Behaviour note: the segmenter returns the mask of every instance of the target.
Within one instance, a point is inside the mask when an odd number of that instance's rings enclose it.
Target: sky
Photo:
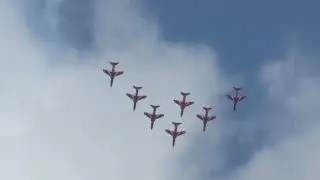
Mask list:
[[[318,94],[320,89],[318,52],[320,42],[317,3],[309,1],[271,1],[258,3],[253,1],[236,2],[187,0],[182,2],[161,1],[95,0],[41,0],[17,1],[2,0],[0,4],[0,33],[1,91],[1,104],[0,136],[2,141],[0,177],[10,180],[42,180],[59,179],[63,180],[84,179],[156,179],[184,179],[188,180],[203,179],[239,180],[268,179],[314,180],[320,177],[318,169],[320,144],[318,138],[320,130],[318,109],[320,100]],[[223,96],[230,92],[233,85],[241,86],[248,98],[240,103],[236,112],[232,113],[231,102]],[[206,132],[202,133],[202,125],[195,115],[203,112],[202,106],[212,106],[217,119],[208,125]],[[125,73],[116,79],[113,87],[109,88],[109,78],[101,72],[101,68],[110,68],[109,61],[120,61],[117,67]],[[173,103],[173,98],[179,98],[181,91],[191,92],[188,98],[196,103],[187,108],[183,118],[179,118],[179,107]],[[132,112],[132,103],[125,93],[133,93],[133,85],[143,86],[141,93],[149,96],[139,104],[136,111]],[[155,122],[155,130],[149,130],[150,122],[142,113],[151,110],[150,104],[160,105],[159,111],[166,115]],[[173,127],[171,121],[182,122],[179,128],[188,132],[177,139],[176,146],[172,149],[170,136],[163,131]]]
[[[287,45],[288,41],[295,39],[301,44],[314,51],[320,42],[318,18],[319,14],[317,7],[320,2],[309,0],[302,2],[298,0],[289,1],[287,0],[274,0],[259,2],[252,0],[237,1],[207,0],[187,0],[182,2],[178,1],[173,2],[169,0],[160,1],[154,0],[152,1],[145,1],[147,7],[156,14],[160,23],[164,28],[162,28],[162,34],[166,39],[175,41],[204,43],[214,47],[221,58],[224,66],[228,66],[230,73],[242,73],[242,69],[246,67],[248,62],[252,66],[257,66],[267,58],[274,58],[283,55]],[[248,68],[251,74],[252,72],[252,68]],[[229,66],[234,63],[234,67]]]

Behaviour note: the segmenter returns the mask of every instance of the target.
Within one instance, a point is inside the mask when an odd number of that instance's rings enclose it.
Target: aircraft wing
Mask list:
[[[186,106],[189,106],[195,103],[192,101],[188,102],[186,102]]]
[[[150,120],[152,117],[152,115],[150,113],[144,112],[144,113]]]
[[[212,121],[212,120],[216,119],[216,116],[212,116],[208,118],[208,121]]]
[[[246,96],[240,96],[239,98],[239,102],[240,101],[246,98]]]
[[[164,115],[165,114],[156,114],[156,119],[162,118]]]
[[[117,71],[119,72],[115,72],[115,76],[118,76],[123,74],[125,72],[123,71]]]
[[[232,95],[226,94],[228,95],[224,95],[229,99],[232,100],[234,99],[230,96]]]
[[[140,100],[144,99],[148,96],[143,95],[142,96],[138,96],[137,99]]]
[[[166,132],[172,136],[174,135],[174,132],[170,130],[166,129],[165,128],[165,132]]]
[[[186,133],[186,131],[179,131],[181,132],[177,132],[177,136],[178,136],[182,135]]]
[[[102,71],[106,74],[110,76],[111,74],[111,72],[105,69],[102,69]]]
[[[179,105],[181,105],[182,102],[178,100],[174,100],[174,104],[175,103]]]
[[[134,95],[132,94],[126,93],[127,96],[133,100],[134,100]]]
[[[201,120],[203,120],[203,116],[202,116],[198,114],[195,116],[197,117]]]

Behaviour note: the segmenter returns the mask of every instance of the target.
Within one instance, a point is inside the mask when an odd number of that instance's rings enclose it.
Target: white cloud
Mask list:
[[[0,169],[0,177],[7,180],[94,179],[111,179],[115,180],[132,179],[195,179],[196,172],[175,172],[177,164],[181,169],[180,156],[190,145],[196,134],[201,131],[200,123],[195,118],[195,113],[201,112],[201,106],[216,102],[216,95],[221,91],[219,84],[219,72],[214,54],[207,47],[168,43],[158,39],[156,26],[142,19],[130,5],[124,5],[124,1],[96,1],[96,52],[92,52],[84,64],[74,64],[73,56],[65,56],[62,65],[57,67],[50,67],[47,60],[58,55],[46,53],[41,45],[26,27],[23,18],[8,1],[1,1],[0,31],[1,45],[0,51],[1,113],[0,128],[1,132]],[[194,100],[196,104],[187,109],[184,119],[185,123],[180,127],[188,132],[185,136],[178,138],[175,149],[170,148],[171,138],[164,132],[164,128],[172,128],[171,121],[180,121],[178,106],[173,103],[173,98],[180,98],[180,91],[191,91],[190,99]],[[120,60],[118,68],[125,71],[124,75],[116,79],[114,87],[110,90],[108,77],[101,72],[101,68],[108,68],[108,60]],[[150,104],[161,104],[160,110],[166,116],[156,122],[154,131],[149,130],[149,120],[143,115],[143,111],[151,111]],[[148,95],[147,99],[138,104],[136,112],[132,112],[132,102],[125,96],[125,92],[132,92],[134,84],[143,86],[141,93]]]
[[[309,66],[313,60],[300,54],[298,54],[270,64],[263,69],[261,79],[266,85],[269,99],[273,109],[280,109],[282,113],[276,112],[267,116],[266,120],[274,118],[278,120],[273,126],[275,130],[279,125],[284,132],[282,136],[278,136],[274,144],[267,145],[255,154],[249,163],[239,168],[230,179],[249,180],[253,179],[270,180],[268,179],[279,180],[287,179],[296,180],[314,180],[320,178],[320,174],[317,168],[320,164],[319,157],[320,144],[318,139],[320,130],[319,115],[320,100],[318,94],[320,87],[319,79],[317,75],[309,72],[314,72],[314,67]]]

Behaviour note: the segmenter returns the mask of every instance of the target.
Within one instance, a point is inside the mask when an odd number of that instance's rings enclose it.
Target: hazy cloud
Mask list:
[[[2,140],[0,171],[0,177],[8,180],[67,179],[174,179],[179,178],[196,179],[195,172],[176,171],[173,167],[184,165],[180,163],[181,154],[190,146],[193,139],[201,130],[199,122],[194,120],[195,113],[201,111],[201,105],[209,105],[216,100],[216,96],[221,90],[219,86],[219,72],[214,54],[209,48],[202,46],[175,44],[162,41],[157,35],[157,27],[140,17],[134,5],[126,4],[127,1],[96,1],[95,7],[94,50],[84,57],[84,63],[75,63],[79,53],[71,49],[69,53],[55,54],[51,51],[45,51],[41,41],[27,27],[21,12],[8,1],[1,1],[1,31],[0,36],[2,40],[0,55],[1,61],[1,130]],[[120,60],[118,68],[126,72],[116,80],[113,88],[109,89],[109,78],[101,72],[101,68],[109,68],[108,60]],[[189,98],[197,103],[187,109],[183,120],[179,119],[179,107],[173,103],[173,98],[180,98],[180,91],[192,92]],[[180,128],[186,130],[187,134],[178,139],[175,149],[171,148],[171,137],[164,132],[164,128],[172,128],[171,121],[181,121],[185,122]],[[143,85],[142,93],[148,95],[147,99],[138,104],[136,112],[132,112],[132,103],[125,93],[133,91],[132,85]],[[161,104],[160,111],[166,115],[157,121],[153,131],[149,130],[149,120],[143,115],[143,111],[151,111],[150,104]],[[60,57],[62,63],[58,66],[51,67],[52,57]]]

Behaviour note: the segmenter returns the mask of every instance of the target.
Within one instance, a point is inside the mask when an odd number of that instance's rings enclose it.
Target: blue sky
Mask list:
[[[320,5],[319,2],[306,1],[302,2],[297,0],[292,1],[284,0],[279,1],[273,0],[260,2],[252,0],[241,1],[205,0],[186,0],[182,1],[162,0],[143,1],[142,13],[145,17],[150,16],[158,21],[160,29],[161,36],[168,41],[178,42],[199,43],[208,45],[216,50],[224,72],[231,76],[240,76],[242,84],[244,83],[246,91],[250,100],[238,115],[241,121],[246,121],[254,113],[258,114],[263,108],[262,102],[257,105],[253,99],[263,95],[256,83],[257,70],[269,60],[273,60],[285,56],[286,51],[290,42],[295,41],[307,51],[314,51],[320,44],[320,27],[318,20],[320,13],[317,8]],[[57,32],[50,32],[60,34],[60,39],[68,44],[72,47],[82,50],[90,49],[93,37],[92,32],[93,10],[93,1],[84,0],[78,1],[69,0],[63,2],[53,13],[58,13]],[[264,142],[265,132],[261,132],[260,137],[253,133],[257,138],[252,142],[248,144],[244,144],[238,143],[237,137],[229,137],[220,148],[225,151],[228,164],[227,168],[231,171],[235,167],[247,162],[256,148],[260,148]],[[35,8],[39,11],[44,9],[46,5],[42,3],[42,8]],[[41,6],[41,0],[34,0]],[[225,173],[228,173],[228,169],[224,169]],[[261,120],[255,120],[257,123]],[[247,133],[241,131],[238,133]]]
[[[217,51],[220,62],[228,73],[243,74],[244,71],[248,73],[246,77],[250,79],[254,74],[255,68],[265,61],[283,56],[289,42],[293,41],[297,41],[304,51],[316,52],[320,42],[319,28],[318,18],[320,14],[317,9],[319,2],[311,0],[302,2],[297,0],[291,1],[282,0],[278,1],[274,0],[259,2],[251,0],[241,1],[236,1],[186,0],[182,2],[166,0],[161,1],[155,0],[148,1],[144,0],[142,4],[144,8],[142,11],[147,11],[146,16],[150,15],[155,18],[160,25],[161,30],[161,34],[167,41],[201,43],[209,45]],[[73,46],[77,48],[88,48],[92,39],[92,29],[93,1],[83,0],[77,1],[69,0],[63,2],[61,6],[56,8],[56,13],[60,16],[58,28],[64,40],[69,42]],[[33,0],[34,3],[41,8],[32,9],[31,13],[38,15],[37,11],[49,13],[44,10],[46,5],[45,1],[39,0]]]
[[[293,41],[300,50],[309,53],[314,53],[319,49],[320,43],[320,24],[318,20],[320,13],[318,9],[320,2],[309,0],[303,2],[298,0],[281,0],[257,1],[253,0],[235,1],[213,0],[190,0],[178,1],[164,0],[160,1],[156,0],[151,1],[145,1],[150,12],[156,14],[156,19],[160,22],[162,29],[161,33],[164,38],[170,41],[199,43],[203,43],[211,46],[217,51],[219,58],[219,62],[227,73],[232,74],[239,75],[244,77],[245,88],[250,100],[242,110],[244,112],[238,115],[244,121],[254,114],[262,113],[264,107],[262,103],[254,100],[264,95],[257,84],[257,70],[269,61],[284,57],[289,47]],[[269,130],[264,131],[259,134],[255,132],[249,135],[256,136],[255,141],[247,144],[238,143],[237,137],[228,138],[222,148],[226,153],[229,165],[225,172],[216,172],[227,174],[238,166],[248,161],[254,151],[261,148],[267,139],[266,137]],[[257,118],[255,122],[264,123]],[[240,131],[240,134],[245,133]]]
[[[283,55],[288,42],[293,38],[296,39],[307,48],[313,48],[319,46],[320,40],[318,18],[320,14],[318,10],[319,2],[310,0],[304,1],[295,0],[291,1],[285,0],[256,1],[252,0],[237,1],[209,0],[195,0],[175,1],[166,0],[160,1],[154,0],[152,1],[146,1],[151,12],[155,13],[162,27],[163,36],[168,40],[175,41],[204,43],[213,46],[219,53],[220,61],[229,73],[239,73],[248,72],[248,78],[253,75],[255,68],[268,59],[276,58]]]
[[[29,137],[44,155],[32,154],[36,168],[46,157],[46,153],[57,154],[61,153],[69,166],[72,177],[78,177],[83,171],[102,179],[127,179],[131,177],[151,179],[155,173],[159,179],[182,179],[186,176],[187,180],[221,178],[234,180],[234,174],[248,165],[257,163],[255,157],[267,151],[265,147],[282,140],[297,113],[317,115],[318,111],[311,109],[320,103],[306,95],[306,91],[318,95],[318,83],[309,79],[309,72],[315,72],[311,77],[318,75],[317,68],[309,66],[309,61],[318,66],[317,57],[320,44],[319,1],[277,1],[273,0],[260,2],[251,0],[243,1],[186,0],[182,1],[158,0],[142,0],[138,8],[124,0],[61,0],[57,1],[45,0],[31,0],[26,3],[19,4],[22,20],[13,18],[12,22],[26,21],[29,29],[19,28],[9,28],[0,34],[14,44],[23,47],[0,52],[1,59],[6,59],[12,51],[14,58],[23,56],[12,63],[12,67],[23,68],[21,58],[28,59],[28,77],[32,87],[39,87],[38,98],[26,116],[35,119],[44,116],[43,120]],[[168,143],[168,136],[162,137],[162,133],[147,135],[139,116],[125,110],[127,99],[117,98],[130,88],[133,79],[142,84],[153,99],[166,105],[161,106],[171,119],[175,113],[170,103],[165,102],[164,98],[170,98],[182,88],[189,88],[195,91],[192,96],[197,102],[208,103],[218,106],[219,120],[204,134],[198,134],[190,130],[193,135],[186,144],[181,143],[181,147],[169,152],[164,149]],[[129,76],[122,77],[127,81],[119,81],[119,89],[114,91],[107,89],[102,82],[106,77],[94,74],[97,67],[107,66],[106,59],[122,59],[121,66]],[[243,85],[248,99],[240,106],[235,114],[230,113],[231,102],[223,97],[225,82]],[[304,68],[297,76],[291,74],[292,57],[297,59]],[[162,168],[180,165],[176,168],[184,173],[172,173],[174,177],[161,176]],[[48,172],[63,167],[50,156],[52,164],[47,167]],[[13,78],[15,89],[26,83]],[[115,172],[114,176],[105,175],[105,166]],[[158,165],[153,159],[160,161],[169,159],[165,165]],[[303,107],[291,102],[296,98],[303,103]],[[101,163],[98,169],[87,166],[97,162]],[[56,69],[44,65],[59,62]],[[6,23],[6,19],[0,19],[4,27],[14,24]],[[148,170],[135,169],[137,163]],[[20,97],[21,93],[16,94],[10,91],[12,97]],[[209,49],[198,47],[197,44],[205,44]],[[122,123],[131,117],[127,127]],[[155,80],[164,88],[154,86]],[[308,121],[313,118],[303,116],[303,120]],[[108,156],[102,149],[108,146]],[[15,38],[17,34],[29,38]],[[283,180],[279,174],[274,180]],[[136,149],[139,153],[132,153],[131,148]],[[22,94],[28,99],[34,96]],[[74,144],[79,152],[74,153]],[[40,42],[41,48],[33,43]],[[21,111],[12,110],[14,115]],[[127,173],[117,173],[119,169]],[[257,170],[248,173],[255,175]],[[200,113],[195,110],[189,110],[195,113]],[[142,104],[140,108],[148,108]],[[79,56],[73,56],[75,51]],[[124,128],[123,132],[117,129]],[[155,166],[156,170],[149,168]],[[49,60],[44,62],[39,59]],[[40,77],[37,73],[43,73]]]

